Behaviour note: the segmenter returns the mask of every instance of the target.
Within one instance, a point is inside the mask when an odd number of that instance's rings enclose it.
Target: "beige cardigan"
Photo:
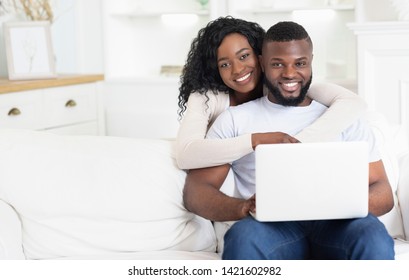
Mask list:
[[[187,105],[187,109],[179,129],[176,141],[176,160],[180,169],[189,169],[200,168],[219,165],[232,162],[253,151],[251,139],[251,134],[245,134],[234,138],[224,139],[205,139],[206,134],[208,129],[217,117],[225,110],[229,107],[229,95],[225,93],[214,94],[210,91],[207,98],[203,95],[198,93],[194,93],[190,95]],[[318,119],[312,124],[293,137],[305,143],[322,141],[330,141],[336,138],[340,133],[365,112],[367,106],[365,102],[354,93],[344,88],[334,84],[324,83],[316,83],[310,87],[308,95],[313,99],[329,107],[327,111]]]

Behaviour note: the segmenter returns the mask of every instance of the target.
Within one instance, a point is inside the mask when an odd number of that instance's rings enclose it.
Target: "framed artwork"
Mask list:
[[[55,62],[51,39],[50,24],[48,21],[29,21],[25,22],[7,22],[3,23],[5,47],[6,51],[9,80],[20,80],[41,79],[56,78],[57,76],[55,66]]]

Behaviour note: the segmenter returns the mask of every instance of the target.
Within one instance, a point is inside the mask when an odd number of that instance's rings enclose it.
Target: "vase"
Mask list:
[[[197,0],[197,2],[199,2],[201,6],[202,9],[206,9],[207,7],[207,3],[208,5],[209,0]]]

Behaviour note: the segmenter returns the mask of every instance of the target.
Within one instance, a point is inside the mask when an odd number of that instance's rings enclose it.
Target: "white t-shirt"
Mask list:
[[[180,169],[190,169],[221,165],[236,160],[253,151],[251,134],[243,134],[235,138],[217,139],[211,140],[205,139],[206,134],[213,121],[225,110],[230,106],[229,94],[222,92],[216,94],[210,91],[206,95],[196,92],[191,94],[189,97],[185,114],[178,131],[175,148],[175,158]],[[346,89],[331,83],[315,83],[313,82],[308,92],[308,96],[322,104],[329,107],[324,114],[311,125],[307,127],[294,136],[295,138],[305,143],[324,141],[334,141],[334,138],[365,112],[367,106],[363,99]]]
[[[266,96],[255,100],[235,107],[231,107],[220,115],[209,130],[207,134],[207,138],[212,139],[221,139],[235,137],[244,134],[262,132],[283,132],[293,136],[312,123],[326,111],[327,107],[319,103],[314,101],[308,106],[302,106],[298,107],[290,106],[283,106],[270,102]],[[254,152],[253,152],[231,163],[235,176],[236,185],[238,190],[242,197],[247,199],[255,193],[255,163]],[[369,145],[369,158],[370,162],[376,161],[380,159],[379,154],[375,146],[375,139],[370,127],[366,124],[365,120],[361,119],[354,123],[339,135],[339,141],[367,141]]]

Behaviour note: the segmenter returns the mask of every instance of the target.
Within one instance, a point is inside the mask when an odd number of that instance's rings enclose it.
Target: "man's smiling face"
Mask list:
[[[269,91],[269,98],[272,102],[287,106],[309,105],[309,100],[304,99],[309,88],[312,78],[312,47],[308,40],[296,40],[281,42],[266,42],[263,47],[262,56],[260,59],[260,63],[264,72],[264,83]]]

